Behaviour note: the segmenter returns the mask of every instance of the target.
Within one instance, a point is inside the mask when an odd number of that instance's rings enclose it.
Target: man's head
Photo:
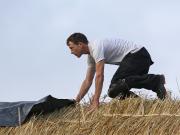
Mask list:
[[[82,54],[86,54],[90,52],[89,51],[87,44],[88,46],[88,41],[85,35],[81,33],[74,33],[68,37],[66,42],[67,44],[67,45],[71,51],[71,53],[77,56],[77,57],[81,57]]]

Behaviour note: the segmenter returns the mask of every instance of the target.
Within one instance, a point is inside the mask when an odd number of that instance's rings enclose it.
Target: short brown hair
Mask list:
[[[67,46],[70,41],[74,43],[74,44],[78,44],[80,42],[87,44],[88,44],[88,42],[87,38],[84,34],[80,33],[74,33],[70,35],[67,39],[66,44],[67,44]]]

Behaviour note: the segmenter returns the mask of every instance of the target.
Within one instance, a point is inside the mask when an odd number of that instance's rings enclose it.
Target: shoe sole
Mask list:
[[[163,76],[159,79],[162,79],[160,81],[164,84],[166,84],[165,77],[164,75],[160,75]]]
[[[164,75],[161,75],[160,79],[160,83],[164,84],[162,85],[166,84],[165,77]],[[164,86],[163,97],[160,99],[165,99],[167,95],[167,92],[165,87]]]

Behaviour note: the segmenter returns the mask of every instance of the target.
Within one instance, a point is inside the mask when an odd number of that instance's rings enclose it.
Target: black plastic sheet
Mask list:
[[[59,99],[55,98],[50,95],[49,95],[37,101],[29,101],[11,102],[0,102],[0,126],[17,126],[23,124],[32,114],[36,115],[40,114],[44,114],[49,113],[67,106],[75,104],[76,103],[72,100],[68,99]]]

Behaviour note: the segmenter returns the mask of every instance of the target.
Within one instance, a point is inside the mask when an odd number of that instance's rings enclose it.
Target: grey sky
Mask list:
[[[179,39],[180,31],[180,0],[150,0],[152,1],[138,0],[134,1],[130,0],[105,0],[93,0],[89,1],[79,0],[74,1],[70,0],[11,0],[0,0],[0,85],[0,89],[1,93],[0,97],[0,101],[35,100],[40,98],[49,94],[59,98],[74,98],[78,92],[86,70],[86,55],[79,59],[72,55],[66,46],[66,39],[72,32],[81,32],[86,34],[89,40],[108,37],[120,37],[145,46],[150,52],[155,63],[151,68],[150,73],[164,73],[166,77],[167,86],[175,95],[180,97],[180,94],[177,87],[176,78],[180,80],[180,64],[178,60],[180,56],[179,50],[180,38]],[[108,65],[105,68],[105,78],[102,96],[106,93],[111,78],[117,67]],[[93,85],[90,92],[94,92],[94,85]]]

